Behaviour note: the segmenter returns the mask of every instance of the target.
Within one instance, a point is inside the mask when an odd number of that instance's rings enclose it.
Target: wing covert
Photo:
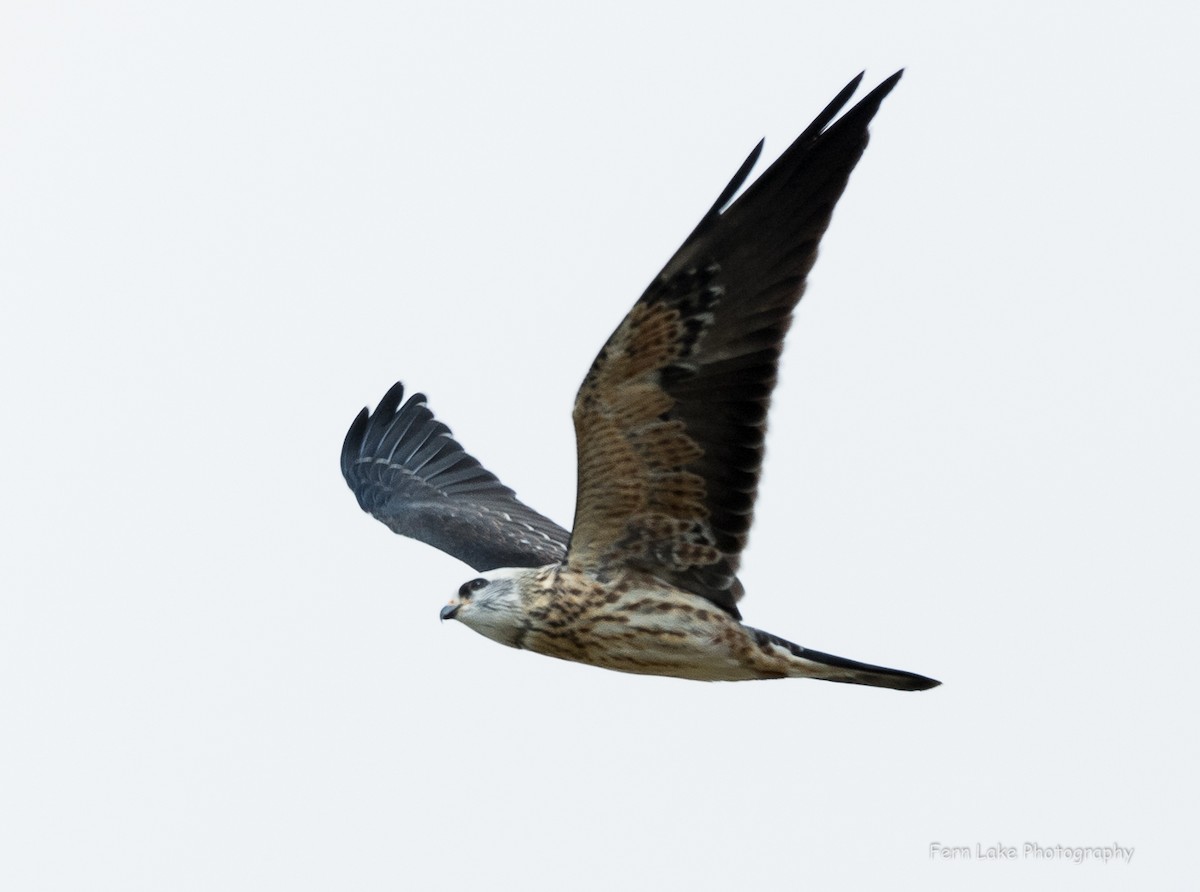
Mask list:
[[[434,418],[423,394],[415,394],[401,405],[405,390],[399,381],[388,391],[372,415],[364,407],[351,426],[342,447],[341,471],[362,508],[399,534],[425,542],[465,562],[479,572],[504,567],[537,567],[563,560],[566,553],[567,531],[527,506],[454,440],[448,427]]]

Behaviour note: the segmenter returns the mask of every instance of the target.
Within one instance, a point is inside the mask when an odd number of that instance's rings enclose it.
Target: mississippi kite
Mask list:
[[[459,445],[417,394],[406,402],[397,383],[371,415],[364,408],[348,432],[342,455],[342,472],[362,507],[394,530],[457,556],[479,572],[440,613],[502,644],[615,670],[705,680],[805,677],[906,690],[924,690],[939,684],[931,678],[820,653],[743,624],[737,604],[743,591],[736,574],[749,529],[763,460],[766,419],[782,345],[833,210],[867,144],[869,123],[902,74],[897,72],[836,120],[863,78],[855,78],[769,168],[734,201],[763,148],[760,141],[702,220],[601,349],[577,394],[574,410],[578,452],[577,506],[571,534],[523,504]]]

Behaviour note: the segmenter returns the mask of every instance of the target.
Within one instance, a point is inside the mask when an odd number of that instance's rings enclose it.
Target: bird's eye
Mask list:
[[[459,591],[459,596],[464,599],[469,598],[475,592],[487,586],[488,580],[481,578],[477,578],[462,585]]]

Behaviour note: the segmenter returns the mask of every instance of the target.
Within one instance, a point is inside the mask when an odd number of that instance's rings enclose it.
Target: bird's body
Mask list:
[[[912,673],[864,664],[807,649],[745,625],[700,596],[632,570],[603,583],[558,563],[540,568],[505,569],[486,574],[488,601],[472,611],[476,595],[469,582],[443,611],[443,618],[458,618],[479,633],[502,644],[548,656],[634,674],[668,676],[701,681],[732,681],[805,677],[910,690],[930,687],[930,680]]]
[[[503,644],[618,671],[705,680],[807,677],[908,690],[934,687],[932,679],[809,650],[743,624],[737,604],[744,590],[736,575],[750,527],[764,452],[766,419],[783,341],[837,201],[867,144],[867,125],[900,77],[899,71],[835,121],[862,78],[853,80],[770,167],[735,200],[763,145],[757,146],[709,211],[602,347],[579,389],[574,409],[578,454],[577,508],[571,534],[527,506],[465,452],[415,395],[404,403],[399,383],[384,397],[373,416],[364,409],[348,432],[342,455],[342,471],[362,506],[398,533],[420,539],[460,558],[484,574],[465,584],[442,613]]]

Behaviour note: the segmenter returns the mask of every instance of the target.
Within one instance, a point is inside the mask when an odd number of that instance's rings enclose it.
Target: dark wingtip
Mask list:
[[[860,71],[826,107],[805,132],[804,136],[815,136],[824,130],[848,102],[863,80],[865,73]],[[905,69],[900,69],[888,77],[874,88],[848,111],[846,117],[853,115],[866,115],[868,119],[873,116],[884,98],[892,91],[903,75]]]
[[[351,471],[355,458],[359,455],[362,444],[369,422],[369,411],[365,406],[357,415],[349,428],[343,443],[341,454],[341,470],[348,483],[351,482]]]
[[[743,162],[696,228],[695,232],[699,232],[725,209],[735,194],[746,180],[760,157],[765,144],[764,137],[756,145]]]
[[[884,80],[873,89],[847,113],[847,117],[854,115],[865,116],[868,120],[873,117],[884,99],[890,94],[904,74],[904,69],[900,69]]]
[[[877,97],[881,100],[892,90],[901,79],[906,69],[901,68],[883,81],[871,92],[870,97]]]
[[[865,71],[860,73],[855,77],[834,97],[795,141],[802,144],[809,142],[823,132],[829,124],[849,101],[859,86],[865,75]]]
[[[402,382],[397,381],[385,394],[379,402],[374,413],[377,418],[384,418],[393,415],[397,411],[404,399],[404,387]]]
[[[749,175],[760,157],[765,145],[765,138],[761,138],[722,192],[714,204],[713,211],[718,212],[724,208]]]

